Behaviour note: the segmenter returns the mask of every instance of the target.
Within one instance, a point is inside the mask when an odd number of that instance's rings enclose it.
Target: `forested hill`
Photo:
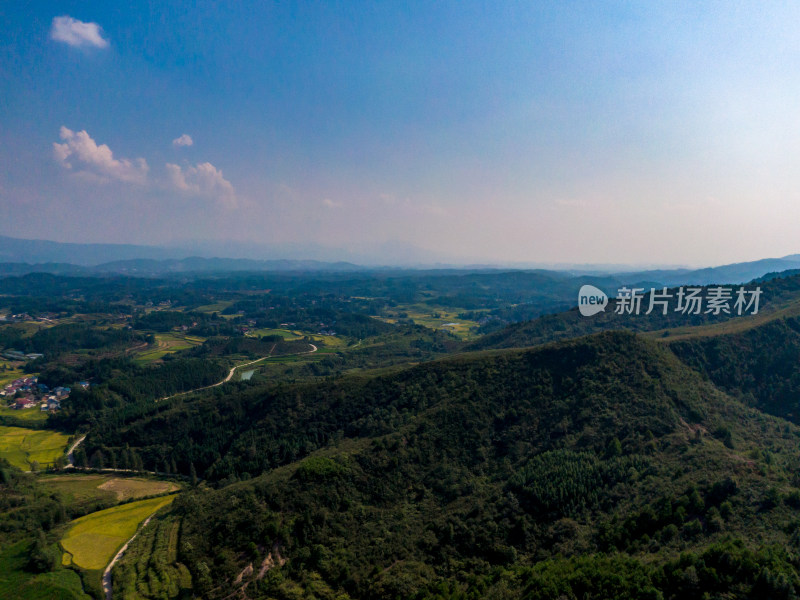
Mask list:
[[[700,336],[669,342],[670,349],[686,363],[702,373],[716,385],[735,397],[766,412],[800,424],[800,318],[792,316],[770,320],[760,326],[733,333],[710,336]]]
[[[540,348],[424,364],[398,375],[355,384],[340,382],[263,398],[240,398],[260,413],[248,426],[222,418],[216,436],[231,435],[232,441],[208,471],[214,475],[221,464],[243,464],[256,475],[255,447],[287,465],[258,477],[214,491],[200,490],[180,497],[175,508],[184,519],[180,561],[191,566],[197,593],[209,598],[224,598],[246,584],[249,599],[303,597],[302,590],[319,598],[621,598],[788,597],[800,584],[794,550],[795,506],[800,506],[798,428],[735,402],[685,366],[664,346],[626,333],[609,333]],[[177,414],[144,430],[175,433],[175,424],[192,416]],[[283,568],[259,580],[259,566],[281,557],[289,560]],[[291,441],[299,449],[294,462],[274,452]],[[234,583],[249,563],[255,567]]]
[[[735,319],[737,326],[745,327],[788,312],[792,314],[800,314],[800,274],[791,271],[786,277],[776,274],[744,286],[749,290],[759,286],[762,291],[760,299],[759,313],[756,317],[721,313],[716,315],[703,312],[699,314],[683,314],[674,310],[675,300],[665,316],[658,306],[650,315],[644,314],[649,306],[649,292],[642,301],[640,315],[616,314],[616,301],[612,296],[605,311],[590,317],[581,316],[577,308],[565,312],[543,316],[530,321],[515,323],[503,329],[486,335],[467,346],[467,350],[481,350],[497,348],[527,347],[557,340],[569,339],[603,331],[623,329],[631,331],[644,332],[681,328],[690,328],[724,323]],[[675,295],[678,289],[670,289],[668,293]],[[574,291],[577,303],[578,288]],[[708,287],[700,294],[705,296]]]
[[[661,368],[650,360],[651,346],[628,333],[607,333],[600,336],[529,351],[466,355],[452,359],[425,363],[393,375],[378,377],[347,377],[323,383],[274,387],[256,387],[227,392],[223,403],[217,389],[198,400],[177,401],[172,407],[119,427],[98,426],[87,440],[87,450],[120,451],[126,444],[142,453],[146,466],[175,461],[180,471],[187,473],[191,464],[203,478],[215,480],[254,475],[291,462],[338,439],[375,437],[395,432],[432,411],[453,405],[460,410],[481,410],[484,418],[520,410],[536,412],[536,431],[507,429],[504,444],[521,452],[546,451],[568,428],[573,419],[597,433],[596,439],[583,439],[582,446],[600,449],[618,432],[607,427],[606,420],[613,421],[626,394],[616,394],[612,399],[596,392],[585,407],[574,396],[576,379],[584,377],[606,393],[621,386],[631,369],[640,370],[653,385],[663,386]],[[664,433],[677,422],[669,403],[652,396],[647,403],[627,408],[627,416],[644,420],[627,428]],[[691,392],[693,410],[700,410],[703,403]],[[498,434],[482,433],[495,441]],[[459,433],[451,442],[463,439]]]

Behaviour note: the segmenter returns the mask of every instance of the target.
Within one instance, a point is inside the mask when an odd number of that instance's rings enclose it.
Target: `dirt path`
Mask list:
[[[74,442],[67,452],[67,457],[68,463],[64,468],[74,468],[75,464],[74,463],[74,452],[79,445],[86,439],[87,435],[85,434]]]
[[[103,572],[102,581],[102,585],[106,600],[112,600],[112,591],[111,570],[116,563],[123,555],[129,545],[151,520],[154,515],[150,515],[137,530],[135,534],[129,539],[117,553]]]

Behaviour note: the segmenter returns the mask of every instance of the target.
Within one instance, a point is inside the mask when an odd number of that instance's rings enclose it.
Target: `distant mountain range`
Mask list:
[[[189,257],[184,259],[134,259],[113,261],[92,266],[75,265],[67,263],[0,263],[0,276],[19,276],[31,273],[48,273],[58,275],[122,275],[152,277],[183,273],[199,273],[250,272],[258,271],[269,272],[295,271],[310,272],[314,271],[337,272],[360,271],[364,268],[345,262],[329,263],[311,260],[262,260]]]
[[[154,246],[123,244],[91,243],[66,243],[43,240],[34,240],[0,236],[0,263],[20,263],[37,264],[57,263],[93,267],[123,261],[142,260],[161,261],[174,260],[183,261],[188,258],[215,259],[243,259],[267,263],[267,268],[319,268],[323,263],[344,265],[348,263],[372,266],[388,265],[414,267],[448,264],[453,267],[453,259],[403,242],[391,241],[375,244],[365,244],[349,249],[324,246],[312,241],[283,244],[228,241],[192,241],[173,246]],[[245,268],[265,268],[256,264]],[[191,264],[189,269],[193,271],[198,264]],[[173,270],[174,264],[167,269]]]
[[[187,244],[186,248],[123,244],[73,243],[22,239],[0,236],[0,276],[22,275],[33,272],[43,272],[62,275],[90,275],[119,274],[139,276],[156,276],[180,273],[201,273],[247,271],[315,271],[342,272],[372,270],[378,266],[378,257],[387,255],[395,257],[395,261],[386,260],[394,268],[454,268],[453,263],[443,264],[419,248],[397,242],[383,243],[371,258],[360,264],[349,261],[329,261],[316,258],[294,259],[285,255],[292,250],[295,256],[325,256],[326,248],[314,244],[283,247],[232,242],[210,242],[206,247],[199,243]],[[608,279],[627,285],[656,286],[731,284],[748,282],[770,273],[800,269],[800,253],[779,258],[772,258],[699,269],[661,269],[634,271],[613,270],[589,265],[582,269],[562,269],[537,270],[558,277],[584,277]],[[491,265],[463,265],[460,269],[477,270],[523,270],[518,267]],[[213,252],[230,253],[221,258]],[[266,253],[270,258],[252,258]],[[425,255],[430,257],[428,263],[424,262]]]
[[[695,270],[682,269],[668,270],[655,270],[615,274],[619,279],[632,282],[649,282],[669,286],[693,284],[698,285],[704,285],[728,283],[744,283],[761,277],[768,273],[785,271],[795,269],[800,269],[800,253],[780,258],[770,258],[753,261],[699,269]]]

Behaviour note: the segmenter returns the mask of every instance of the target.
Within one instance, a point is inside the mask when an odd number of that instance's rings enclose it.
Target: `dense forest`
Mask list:
[[[460,361],[444,361],[344,391],[333,388],[313,398],[299,390],[280,408],[293,411],[299,430],[308,431],[305,459],[292,456],[266,466],[266,474],[210,492],[184,494],[175,506],[184,519],[181,561],[189,566],[198,590],[205,597],[224,597],[248,561],[256,566],[276,553],[291,558],[283,569],[266,577],[246,579],[250,598],[330,597],[377,598],[582,598],[791,597],[800,582],[794,547],[798,522],[792,515],[799,493],[794,476],[800,457],[796,448],[800,430],[742,406],[687,369],[667,350],[629,335],[612,334],[545,349]],[[268,437],[281,433],[278,425],[265,438],[257,437],[278,410],[231,446],[232,464],[260,468],[247,454],[247,446],[269,449]],[[742,468],[740,454],[759,457],[764,436],[770,437],[770,462],[761,469]],[[730,438],[718,429],[728,422]],[[281,399],[265,398],[269,408]]]

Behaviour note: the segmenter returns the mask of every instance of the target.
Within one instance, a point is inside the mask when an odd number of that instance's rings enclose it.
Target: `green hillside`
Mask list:
[[[800,423],[800,317],[776,318],[760,326],[736,333],[712,336],[707,335],[671,342],[669,348],[685,362],[702,373],[719,387],[748,404],[796,423]]]
[[[174,509],[184,518],[177,562],[189,566],[196,591],[207,598],[225,597],[245,585],[248,598],[616,598],[789,597],[800,586],[794,549],[800,493],[795,473],[800,464],[799,429],[730,398],[680,362],[665,346],[625,333],[610,333],[526,351],[515,351],[428,363],[399,374],[355,384],[340,382],[320,388],[299,388],[288,393],[291,410],[277,396],[264,399],[263,415],[294,412],[293,438],[312,454],[260,476],[213,491],[200,488],[177,498]],[[241,439],[261,449],[268,416],[240,430],[227,455],[245,461]]]

